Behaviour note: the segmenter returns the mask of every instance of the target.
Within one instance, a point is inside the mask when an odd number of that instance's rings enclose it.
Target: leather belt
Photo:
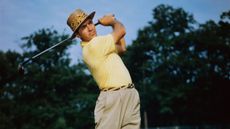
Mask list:
[[[100,90],[104,92],[109,91],[116,91],[122,89],[131,89],[135,87],[133,83],[129,83],[128,85],[124,85],[119,87],[113,87],[103,88]]]

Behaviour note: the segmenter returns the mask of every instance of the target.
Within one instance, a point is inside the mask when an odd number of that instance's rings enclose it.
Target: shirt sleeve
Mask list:
[[[103,55],[107,55],[114,52],[117,53],[116,45],[113,38],[112,34],[110,34],[103,36],[97,36],[99,37],[95,38],[94,45],[93,44],[95,50],[99,52],[99,54]]]

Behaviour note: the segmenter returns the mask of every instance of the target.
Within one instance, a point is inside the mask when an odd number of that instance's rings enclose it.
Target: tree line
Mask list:
[[[149,126],[182,125],[219,125],[223,128],[229,127],[230,119],[229,93],[230,89],[230,11],[224,11],[220,16],[219,21],[210,20],[202,24],[198,23],[193,17],[193,15],[180,8],[174,8],[168,5],[160,5],[152,10],[152,20],[145,26],[138,30],[138,37],[128,46],[127,51],[122,57],[140,94],[141,102],[142,126],[146,120]],[[30,57],[62,40],[67,38],[69,35],[63,34],[59,34],[55,29],[45,28],[37,31],[28,36],[23,37],[21,41],[23,53],[10,50],[6,52],[0,51],[0,129],[87,129],[94,128],[93,112],[95,104],[99,91],[95,82],[82,61],[80,60],[75,64],[71,64],[71,60],[67,51],[71,45],[76,45],[76,41],[71,41],[40,57],[26,66],[26,74],[22,77],[17,71],[18,64],[26,57]]]

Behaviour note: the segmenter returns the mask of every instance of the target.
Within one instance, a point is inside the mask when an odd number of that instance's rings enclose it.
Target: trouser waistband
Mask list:
[[[136,86],[132,83],[127,84],[129,85],[125,85],[118,87],[113,87],[103,88],[100,90],[105,92],[108,91],[116,91],[122,89],[131,89],[135,87]]]

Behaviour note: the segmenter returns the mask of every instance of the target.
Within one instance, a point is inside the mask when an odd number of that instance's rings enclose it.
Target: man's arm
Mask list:
[[[121,43],[125,41],[124,40],[120,40],[123,38],[126,33],[125,27],[124,27],[122,23],[115,19],[114,15],[110,14],[111,15],[106,15],[100,19],[99,18],[99,23],[105,26],[111,26],[113,29],[112,35],[114,39],[114,42],[117,43],[115,44],[120,46],[120,45],[125,43]]]
[[[116,45],[117,50],[119,55],[123,54],[126,50],[126,43],[124,37],[120,39]]]

